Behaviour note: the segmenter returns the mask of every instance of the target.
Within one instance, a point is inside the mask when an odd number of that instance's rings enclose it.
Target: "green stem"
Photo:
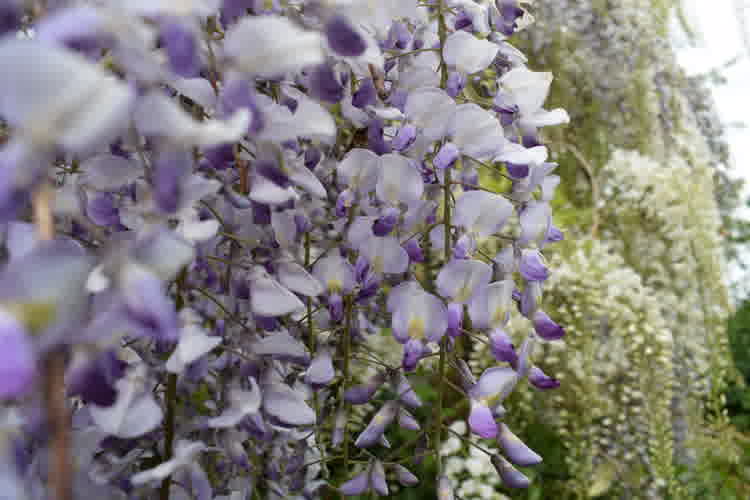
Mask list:
[[[311,297],[307,297],[306,302],[306,323],[308,334],[308,343],[311,356],[314,356],[316,351],[316,341],[313,322],[313,306]],[[319,401],[317,391],[313,391],[313,408],[316,418],[315,431],[315,441],[317,446],[320,446],[318,430],[320,425],[319,418]],[[311,261],[311,239],[309,230],[304,237],[304,254],[305,266],[308,271],[311,271],[310,265]]]
[[[447,336],[443,336],[440,345],[438,371],[438,399],[436,409],[434,436],[433,440],[438,478],[443,472],[440,450],[442,441],[442,430],[443,424],[442,419],[445,390]],[[452,251],[451,236],[451,167],[445,169],[443,191],[444,201],[444,258],[446,263],[450,260]],[[447,35],[443,2],[441,0],[438,6],[438,34],[440,39],[441,77],[441,88],[445,89],[448,81],[448,68],[443,56],[443,49]]]
[[[449,428],[448,427],[448,431],[453,434],[461,440],[490,456],[494,455],[495,453],[481,446],[474,442],[470,439]]]
[[[163,456],[163,461],[166,462],[172,458],[173,450],[174,435],[176,402],[177,382],[177,374],[169,374],[168,376],[165,400],[166,404],[165,431],[165,436]],[[171,475],[164,478],[161,484],[160,493],[160,500],[169,500],[170,496]]]
[[[343,352],[343,380],[341,392],[341,398],[345,415],[345,422],[343,431],[344,435],[343,450],[343,460],[344,470],[347,471],[349,463],[349,434],[346,429],[348,421],[349,403],[344,399],[343,395],[350,383],[350,369],[351,337],[352,309],[353,310],[351,297],[345,296],[345,320]]]
[[[248,332],[252,332],[252,329],[245,324],[242,320],[234,315],[216,298],[208,292],[199,287],[193,287],[192,289],[198,292],[212,302],[222,311],[226,318],[228,318]]]
[[[177,397],[177,374],[170,373],[167,378],[167,382],[165,398],[166,413],[164,422],[165,434],[163,454],[163,462],[170,460],[173,455],[173,449],[175,429],[175,424]],[[185,286],[185,282],[187,275],[186,268],[182,268],[175,281],[176,285],[176,289],[175,306],[178,311],[182,309],[184,305],[184,299],[182,293]],[[169,500],[170,496],[171,479],[171,475],[164,478],[161,484],[159,496],[160,500]]]
[[[399,53],[395,53],[387,57],[388,61],[389,60],[395,59],[407,56],[414,55],[425,52],[434,52],[438,50],[435,48],[424,48],[420,49],[416,49],[408,52]]]
[[[314,355],[316,348],[316,340],[314,334],[312,316],[312,298],[308,297],[306,300],[306,319],[307,323],[309,348],[311,355]],[[308,271],[310,271],[311,257],[311,242],[309,230],[305,235],[304,240],[304,252],[305,266]]]

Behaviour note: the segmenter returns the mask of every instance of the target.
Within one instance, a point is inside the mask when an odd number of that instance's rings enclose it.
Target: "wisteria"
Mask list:
[[[546,284],[544,310],[565,327],[564,342],[550,342],[536,352],[539,364],[561,384],[552,395],[521,390],[508,401],[515,408],[504,421],[545,458],[532,485],[544,498],[697,498],[714,495],[726,480],[719,463],[735,468],[747,454],[729,423],[723,392],[733,370],[727,350],[725,322],[732,309],[727,294],[728,273],[721,253],[733,247],[727,216],[732,194],[726,179],[729,152],[709,96],[698,78],[687,78],[675,60],[675,50],[665,33],[672,30],[679,1],[621,0],[607,3],[590,0],[541,0],[533,8],[539,22],[522,33],[529,58],[555,71],[556,81],[550,101],[570,109],[572,126],[550,130],[551,150],[566,152],[555,157],[563,181],[555,199],[556,220],[565,230],[566,241],[544,252],[554,272]],[[450,475],[466,498],[489,497],[478,485],[488,483],[487,466],[479,467],[473,459],[477,448],[456,441],[449,449]],[[501,345],[518,343],[529,327],[542,326],[543,315],[528,321],[516,314],[508,324]],[[469,364],[476,372],[486,368],[493,344],[476,346]],[[700,485],[706,476],[717,478],[712,486]],[[497,495],[504,490],[492,482]]]
[[[516,1],[418,0],[194,0],[13,2],[3,1],[0,46],[0,206],[6,250],[0,280],[0,390],[2,423],[0,491],[14,499],[133,498],[185,499],[322,498],[378,493],[426,482],[442,500],[455,496],[440,453],[450,430],[444,416],[449,404],[459,406],[472,434],[495,445],[485,450],[501,481],[511,489],[530,485],[521,469],[543,461],[503,421],[508,397],[514,390],[551,389],[560,385],[535,362],[534,345],[561,339],[566,331],[544,305],[544,287],[553,272],[543,252],[563,235],[553,224],[551,202],[560,180],[542,142],[541,129],[569,122],[565,110],[544,108],[553,75],[527,66],[526,57],[508,41],[520,29],[533,29],[528,5]],[[399,351],[393,362],[370,350],[368,338],[391,334]],[[486,371],[475,372],[467,362],[475,345],[490,344]],[[505,331],[511,318],[524,316],[532,323],[516,344]],[[434,384],[436,399],[427,406],[413,386],[424,379]],[[486,187],[480,180],[482,171],[504,179],[499,187]],[[429,477],[418,473],[423,458],[434,464]]]

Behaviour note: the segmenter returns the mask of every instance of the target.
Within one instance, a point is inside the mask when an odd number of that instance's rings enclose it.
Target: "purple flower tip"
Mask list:
[[[373,234],[376,236],[386,236],[391,233],[391,232],[398,222],[400,213],[398,209],[390,207],[385,209],[383,213],[373,224]]]
[[[407,48],[413,38],[412,34],[404,23],[396,21],[391,26],[389,30],[388,37],[385,42],[384,47],[388,49],[396,49],[403,50]]]
[[[391,153],[392,149],[390,144],[386,142],[383,135],[384,123],[382,119],[378,118],[374,118],[369,122],[367,133],[368,141],[368,145],[371,150],[377,154],[380,155]]]
[[[380,372],[374,376],[365,384],[352,387],[345,392],[344,397],[349,403],[357,405],[366,403],[372,398],[377,390],[385,381],[385,378]]]
[[[490,333],[490,345],[492,353],[496,360],[510,363],[512,367],[518,363],[518,357],[509,337],[503,330],[497,329]]]
[[[450,303],[447,308],[448,334],[454,338],[460,336],[463,317],[463,308],[462,304]]]
[[[319,148],[313,147],[308,147],[305,151],[304,159],[304,163],[306,167],[312,170],[319,164],[322,158],[322,154]]]
[[[418,363],[425,353],[425,347],[422,341],[417,339],[410,339],[404,346],[404,352],[402,364],[405,371],[413,371],[416,367]]]
[[[416,138],[417,132],[416,128],[412,125],[403,125],[399,130],[395,138],[391,141],[391,145],[394,150],[399,151],[403,151],[409,148],[414,142]]]
[[[404,247],[409,257],[412,262],[424,262],[425,257],[421,247],[416,239],[412,238],[405,243]]]
[[[484,438],[491,439],[496,437],[498,432],[497,424],[490,408],[473,400],[468,422],[472,432]]]
[[[556,379],[548,376],[539,368],[535,366],[532,366],[529,372],[529,382],[537,388],[543,390],[554,389],[560,386],[560,382]]]
[[[522,165],[507,163],[506,168],[510,177],[514,179],[519,180],[527,177],[529,173],[529,165]]]
[[[276,163],[271,161],[261,161],[256,164],[256,171],[270,181],[282,188],[288,188],[291,184],[290,179],[286,173],[278,167]]]
[[[354,93],[352,97],[352,106],[362,109],[369,105],[375,105],[377,102],[377,92],[372,79],[368,78],[362,81],[358,89]]]
[[[369,483],[369,466],[368,469],[358,474],[351,479],[340,486],[338,491],[347,496],[353,496],[362,494],[368,489]]]
[[[23,11],[21,3],[15,0],[3,2],[0,6],[0,35],[14,31],[20,28],[22,23],[21,22],[23,14]]]
[[[0,310],[0,399],[11,398],[21,396],[29,390],[35,375],[35,363],[34,350],[30,339],[20,322],[10,314]]]
[[[549,276],[549,271],[543,262],[540,253],[534,250],[524,250],[519,266],[519,270],[523,278],[527,281],[545,281]]]
[[[493,455],[491,460],[502,480],[505,485],[511,488],[526,488],[530,485],[530,481],[526,476],[516,469],[504,458],[499,455]]]
[[[444,169],[453,165],[459,156],[459,149],[452,143],[446,142],[437,153],[433,160],[434,166],[439,169]]]
[[[500,431],[498,435],[497,440],[510,461],[519,466],[529,466],[538,464],[542,462],[542,457],[532,450],[515,435],[510,430],[503,422],[500,426]]]
[[[324,102],[333,103],[339,102],[344,97],[344,88],[337,78],[335,73],[330,65],[326,64],[322,64],[315,67],[311,72],[309,78],[309,82],[310,94]]]
[[[185,174],[191,166],[191,159],[189,154],[184,151],[170,151],[160,154],[156,162],[153,179],[153,190],[154,198],[159,208],[166,213],[174,213],[179,207],[183,192],[182,180]]]
[[[397,414],[399,405],[396,401],[389,401],[380,408],[363,432],[359,435],[354,445],[360,448],[364,448],[369,447],[379,442],[388,425],[393,421]]]
[[[120,222],[119,211],[115,204],[115,200],[111,193],[103,193],[88,200],[87,207],[87,214],[94,223],[101,226],[117,226]]]
[[[556,227],[551,225],[546,238],[546,242],[550,242],[549,243],[561,241],[564,239],[564,234],[560,229]]]
[[[545,312],[539,310],[534,314],[533,325],[536,333],[545,340],[560,340],[565,334],[565,330],[551,319]]]
[[[355,57],[363,54],[368,46],[365,41],[344,16],[334,16],[325,27],[325,32],[329,45],[337,54],[347,57]]]
[[[402,465],[397,464],[393,466],[393,468],[396,474],[396,478],[401,485],[407,487],[414,486],[420,482],[417,477]]]
[[[188,78],[197,76],[200,70],[201,62],[195,35],[183,23],[171,19],[164,22],[161,27],[161,38],[167,54],[171,68],[177,75]]]
[[[446,91],[451,97],[455,97],[459,95],[464,88],[466,84],[466,77],[458,72],[452,72],[449,76],[447,83],[447,87]]]

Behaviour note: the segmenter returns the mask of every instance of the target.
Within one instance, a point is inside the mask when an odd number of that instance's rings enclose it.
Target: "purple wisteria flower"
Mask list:
[[[508,395],[525,376],[536,389],[551,389],[560,384],[533,363],[532,342],[560,340],[565,332],[542,297],[552,271],[545,259],[546,245],[563,238],[552,222],[552,201],[559,182],[538,128],[569,121],[564,110],[544,110],[552,76],[527,69],[524,56],[504,40],[530,19],[516,1],[495,2],[390,0],[263,1],[251,0],[134,0],[126,2],[48,2],[45,9],[0,1],[0,214],[4,247],[0,260],[0,395],[14,412],[5,448],[0,446],[0,490],[16,498],[97,496],[103,498],[240,499],[262,490],[271,498],[326,498],[330,493],[390,495],[389,479],[411,487],[421,480],[402,463],[405,455],[440,457],[444,415],[423,409],[422,381],[430,380],[444,402],[449,368],[458,366],[470,408],[469,427],[481,437],[496,439],[504,455],[493,462],[508,486],[527,486],[528,480],[510,465],[528,466],[542,460],[501,422]],[[465,339],[486,338],[497,365],[475,380],[460,354]],[[418,435],[392,458],[379,455],[400,427]],[[404,347],[395,367],[377,347],[387,334]],[[507,176],[496,192],[481,184],[483,167]],[[510,318],[521,313],[534,329],[521,341]],[[453,487],[443,472],[437,479],[438,498],[453,498]],[[373,415],[364,423],[356,415],[360,409]]]
[[[20,322],[8,312],[0,310],[0,342],[2,346],[1,352],[3,361],[0,369],[2,373],[0,391],[0,398],[6,399],[21,396],[28,392],[31,388],[36,372],[36,358],[32,341],[28,333]]]

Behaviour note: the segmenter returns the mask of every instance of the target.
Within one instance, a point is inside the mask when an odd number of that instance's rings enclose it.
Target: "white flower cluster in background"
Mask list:
[[[451,435],[443,444],[441,454],[446,457],[445,466],[445,472],[454,483],[456,487],[455,492],[461,499],[494,500],[508,500],[507,496],[497,491],[501,483],[488,455],[477,447],[465,443],[455,435]],[[497,451],[497,447],[467,433],[467,427],[464,421],[456,421],[449,427],[451,432],[463,436],[474,444],[481,443],[481,446],[489,451]]]

